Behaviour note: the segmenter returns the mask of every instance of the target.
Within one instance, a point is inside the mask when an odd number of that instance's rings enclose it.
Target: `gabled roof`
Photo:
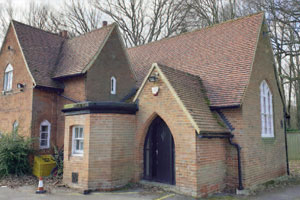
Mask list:
[[[68,40],[64,42],[57,66],[56,71],[54,75],[55,78],[79,74],[83,73],[84,70],[92,60],[96,56],[100,53],[107,39],[112,31],[116,27],[115,23],[102,28],[74,38]]]
[[[140,86],[142,81],[151,67],[152,63],[160,63],[169,67],[183,71],[201,77],[204,86],[207,92],[211,107],[223,107],[241,105],[243,96],[246,88],[248,84],[255,55],[260,29],[263,22],[264,14],[259,13],[253,15],[229,21],[210,27],[188,33],[139,46],[128,49],[130,58]]]
[[[55,81],[51,78],[57,59],[62,44],[65,39],[56,34],[48,32],[32,27],[16,21],[12,21],[12,24],[16,33],[17,38],[23,53],[26,62],[36,84],[36,85],[57,88],[61,88],[62,86],[59,82]]]
[[[95,58],[101,51],[107,39],[114,28],[116,24],[109,25],[77,37],[70,39],[63,38],[57,34],[51,33],[13,20],[12,23],[26,63],[33,78],[36,85],[53,88],[63,88],[63,86],[56,78],[57,78],[81,74],[85,72],[84,70],[93,62]]]
[[[162,65],[154,63],[149,71],[142,84],[139,90],[134,99],[134,102],[139,96],[143,88],[147,82],[148,78],[155,69],[159,72],[159,76],[165,83],[193,125],[197,133],[227,133],[231,132],[224,126],[221,126],[221,122],[218,122],[218,119],[209,108],[209,104],[204,87],[203,87],[201,79],[197,76],[178,70]]]

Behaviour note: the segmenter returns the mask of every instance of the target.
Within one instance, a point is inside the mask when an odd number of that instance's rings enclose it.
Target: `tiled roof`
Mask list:
[[[69,76],[82,73],[85,68],[92,60],[96,54],[101,48],[105,41],[108,35],[115,26],[114,24],[110,25],[71,39],[66,39],[56,34],[41,30],[16,21],[12,21],[14,27],[23,52],[30,71],[37,85],[55,88],[62,88],[63,86],[60,82],[54,79],[58,77]]]
[[[210,106],[225,106],[240,105],[244,92],[249,80],[258,39],[259,31],[263,21],[264,13],[257,14],[226,22],[196,31],[150,43],[142,46],[135,47],[128,49],[129,56],[136,75],[140,85],[153,63],[160,63],[169,67],[183,71],[201,77],[210,102]]]
[[[21,47],[23,52],[30,71],[37,85],[49,87],[59,88],[63,86],[57,81],[55,81],[51,78],[57,59],[62,44],[65,39],[58,35],[35,28],[16,21],[12,21],[14,27]]]
[[[104,43],[106,38],[115,26],[115,24],[111,24],[102,28],[74,38],[68,40],[64,42],[62,50],[59,57],[59,60],[54,77],[60,77],[73,75],[82,73],[84,69],[90,62]]]
[[[158,64],[158,66],[165,76],[186,108],[200,129],[200,133],[228,133],[229,131],[225,126],[221,126],[221,122],[218,124],[218,117],[214,116],[212,112],[209,108],[209,104],[204,87],[203,87],[201,79],[197,76],[172,68]]]

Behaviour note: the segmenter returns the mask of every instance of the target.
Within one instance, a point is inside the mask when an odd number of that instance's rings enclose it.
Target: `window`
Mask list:
[[[46,120],[42,122],[40,126],[40,149],[42,149],[49,148],[50,146],[50,135],[51,124]]]
[[[113,75],[113,77],[111,77],[111,94],[116,94],[116,79]]]
[[[9,64],[6,68],[5,70],[4,81],[4,91],[8,91],[12,90],[12,86],[13,74],[13,69],[12,65]]]
[[[260,86],[260,90],[261,106],[261,133],[262,137],[274,137],[273,113],[272,96],[271,92],[266,82],[267,81],[263,81]]]
[[[72,130],[72,139],[73,137],[72,145],[73,143],[72,147],[72,151],[73,155],[82,155],[83,153],[84,137],[83,127],[81,126],[74,126]]]
[[[18,121],[15,121],[13,124],[13,133],[16,133],[18,130],[18,125],[19,127]]]

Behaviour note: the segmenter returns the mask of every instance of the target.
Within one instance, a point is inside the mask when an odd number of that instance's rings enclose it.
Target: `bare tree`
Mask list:
[[[290,114],[293,103],[297,108],[297,113],[299,113],[296,117],[298,122],[297,126],[300,128],[300,78],[299,63],[300,41],[300,37],[299,33],[300,27],[300,5],[298,0],[248,0],[244,2],[245,7],[244,10],[249,12],[264,11],[266,12],[266,17],[270,30],[270,36],[277,66],[280,83],[284,91],[287,114]],[[291,126],[288,120],[289,128]]]
[[[23,22],[27,24],[35,27],[41,29],[54,32],[59,32],[62,28],[63,30],[63,24],[57,22],[62,21],[59,18],[58,12],[53,8],[46,4],[40,4],[35,1],[31,1],[26,9],[21,12],[21,18]]]
[[[6,33],[10,20],[14,18],[15,14],[15,10],[14,10],[12,5],[11,0],[1,4],[0,9],[0,25],[1,29],[0,34],[1,39],[3,39]]]
[[[76,0],[65,0],[63,9],[61,11],[59,16],[60,20],[62,20],[66,29],[72,34],[70,35],[78,35],[89,32],[98,28],[100,28],[101,24],[102,14],[98,9],[90,5],[85,3],[84,1]]]
[[[103,1],[97,0],[91,0],[94,6],[107,15],[115,22],[119,25],[120,28],[123,33],[124,40],[127,46],[132,46],[144,44],[153,41],[163,38],[168,37],[178,32],[181,26],[184,22],[185,17],[189,11],[188,9],[183,9],[183,0],[150,0],[152,1],[136,0],[127,1],[121,0],[107,0]]]
[[[188,24],[193,28],[201,28],[222,22],[230,19],[234,19],[235,18],[243,15],[240,4],[239,5],[240,1],[234,0],[222,1],[224,0],[185,0],[185,4],[190,8],[190,11],[186,20],[190,21],[189,22]]]

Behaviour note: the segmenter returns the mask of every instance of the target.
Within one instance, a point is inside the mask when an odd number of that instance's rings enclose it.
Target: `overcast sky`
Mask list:
[[[40,3],[47,4],[51,5],[51,6],[59,8],[59,5],[61,5],[63,1],[61,0],[35,0],[35,1]],[[26,7],[26,5],[27,5],[32,1],[30,0],[11,0],[13,6],[20,7],[18,8]],[[0,0],[0,3],[5,3],[9,0]]]

